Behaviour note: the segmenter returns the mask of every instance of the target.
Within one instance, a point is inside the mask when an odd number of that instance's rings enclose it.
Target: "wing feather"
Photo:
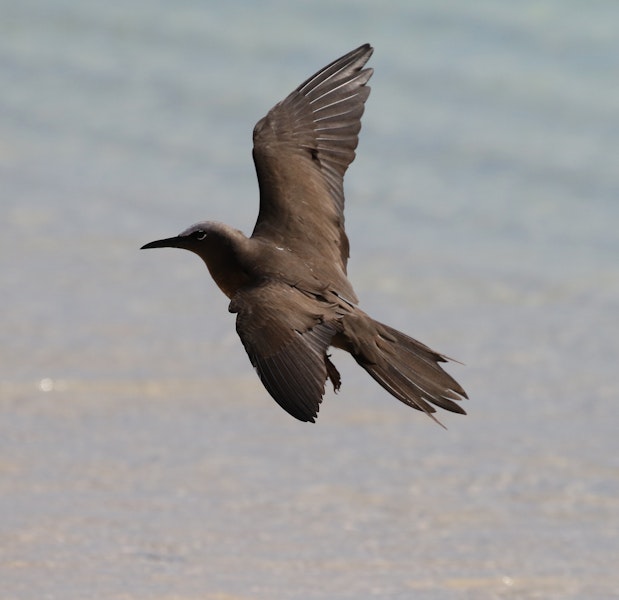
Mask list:
[[[288,248],[310,264],[320,269],[320,276],[352,299],[356,300],[350,284],[345,280],[349,246],[344,227],[344,203],[343,176],[354,159],[365,101],[371,91],[367,84],[373,69],[363,68],[373,51],[367,43],[330,64],[309,78],[258,122],[254,130],[254,158],[260,189],[260,211],[252,237],[261,237]]]
[[[334,385],[339,384],[339,374],[328,360],[326,352],[337,329],[331,307],[285,284],[270,283],[262,286],[237,292],[230,305],[230,311],[238,313],[236,328],[251,362],[268,392],[284,410],[301,421],[315,421],[325,389],[325,383],[328,377],[334,381]]]

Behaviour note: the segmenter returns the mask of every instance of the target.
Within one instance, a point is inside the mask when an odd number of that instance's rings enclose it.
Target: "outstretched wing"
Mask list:
[[[268,392],[284,410],[299,420],[314,422],[324,393],[326,379],[330,377],[336,390],[339,386],[339,374],[327,357],[326,353],[336,329],[331,306],[323,303],[286,284],[272,283],[255,288],[245,288],[236,293],[228,310],[237,314],[236,328],[252,364]]]
[[[364,106],[371,89],[366,84],[372,74],[372,69],[362,69],[374,50],[366,44],[326,66],[302,84],[284,100],[276,105],[255,127],[253,155],[260,187],[260,211],[252,237],[266,238],[279,246],[287,248],[314,264],[314,259],[320,259],[320,268],[328,270],[331,264],[345,278],[349,247],[344,228],[344,204],[343,177],[355,154]],[[334,279],[333,273],[323,273],[330,280]]]

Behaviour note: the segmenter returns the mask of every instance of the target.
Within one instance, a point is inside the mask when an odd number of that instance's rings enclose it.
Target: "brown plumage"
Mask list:
[[[372,319],[357,306],[357,297],[346,275],[349,245],[344,228],[343,176],[354,157],[372,70],[364,67],[373,50],[367,43],[324,67],[279,103],[255,126],[253,155],[260,189],[260,211],[251,238],[223,223],[199,222],[176,237],[148,243],[142,248],[177,247],[189,250],[202,257],[219,288],[231,299],[229,311],[237,314],[236,329],[251,361],[269,394],[290,414],[300,420],[314,422],[329,378],[337,391],[340,385],[340,375],[327,354],[330,345],[347,351],[383,387],[402,402],[431,416],[437,406],[460,414],[465,412],[456,402],[467,396],[462,387],[439,366],[448,359],[408,336]]]

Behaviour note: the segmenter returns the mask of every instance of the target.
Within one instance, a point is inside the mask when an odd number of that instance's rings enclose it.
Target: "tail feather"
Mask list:
[[[455,413],[466,414],[465,410],[455,402],[467,398],[466,391],[439,365],[450,359],[410,337],[363,314],[348,323],[348,332],[354,358],[376,381],[400,401],[418,410],[422,411],[438,422],[434,415],[436,406]]]

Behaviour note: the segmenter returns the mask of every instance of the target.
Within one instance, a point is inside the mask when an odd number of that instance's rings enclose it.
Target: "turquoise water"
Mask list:
[[[619,509],[617,331],[619,308],[619,85],[619,7],[613,2],[391,2],[377,8],[373,2],[40,2],[0,2],[0,205],[2,209],[0,371],[0,575],[3,598],[205,598],[209,599],[480,598],[610,598],[618,595]],[[470,394],[469,416],[445,415],[446,432],[389,397],[344,355],[334,356],[344,381],[338,396],[328,391],[316,426],[298,424],[271,401],[254,374],[235,333],[226,302],[198,260],[183,252],[138,252],[144,242],[175,234],[199,219],[222,220],[250,232],[257,212],[257,191],[250,150],[253,124],[313,71],[367,40],[375,46],[373,77],[356,161],[347,174],[347,228],[351,242],[350,275],[365,310],[466,364],[449,367]]]

